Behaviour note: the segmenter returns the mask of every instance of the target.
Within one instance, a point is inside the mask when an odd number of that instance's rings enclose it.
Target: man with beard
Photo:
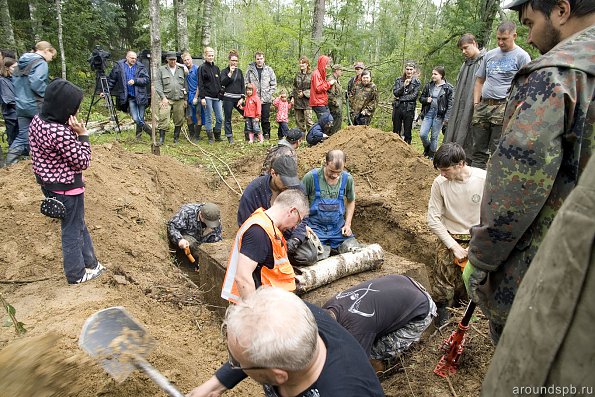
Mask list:
[[[493,340],[497,342],[505,324],[519,285],[562,204],[576,185],[591,155],[594,141],[595,107],[592,100],[595,89],[595,3],[590,0],[515,0],[508,7],[519,12],[521,22],[529,28],[528,41],[544,55],[524,66],[514,77],[505,112],[502,137],[489,162],[481,209],[480,224],[472,228],[468,263],[463,273],[469,294],[489,318]],[[568,272],[574,271],[570,260],[558,266],[568,266]]]

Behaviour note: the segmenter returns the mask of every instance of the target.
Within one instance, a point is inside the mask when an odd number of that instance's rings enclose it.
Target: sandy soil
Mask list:
[[[25,336],[17,336],[11,326],[0,328],[0,396],[117,396],[166,395],[146,376],[138,370],[121,383],[116,383],[78,347],[78,339],[84,320],[98,310],[112,306],[123,306],[139,321],[143,323],[156,342],[156,347],[146,358],[183,392],[206,380],[228,356],[219,331],[220,318],[202,305],[201,293],[175,264],[169,254],[164,223],[182,203],[210,200],[221,206],[225,238],[235,235],[238,197],[218,177],[200,167],[186,165],[168,157],[127,152],[116,143],[93,147],[92,165],[86,173],[86,219],[98,256],[110,271],[95,281],[76,286],[67,286],[62,270],[59,223],[39,214],[40,193],[27,160],[0,172],[0,293],[16,310],[16,317],[28,328]],[[353,276],[312,295],[310,300],[319,301],[333,291],[382,274],[401,272],[404,265],[397,255],[416,262],[431,264],[434,240],[425,224],[425,212],[431,183],[436,173],[430,164],[394,135],[365,127],[348,127],[316,147],[299,149],[300,174],[320,164],[326,151],[334,147],[344,149],[348,155],[347,168],[354,174],[357,196],[354,230],[363,241],[380,243],[389,254],[382,270]],[[448,382],[433,374],[432,370],[441,354],[437,347],[453,328],[427,337],[403,362],[405,368],[382,382],[388,396],[452,396]],[[476,396],[493,350],[488,340],[485,320],[479,316],[469,337],[463,365],[458,375],[450,380],[457,396]],[[244,187],[258,174],[263,157],[250,157],[231,165],[240,186]],[[261,395],[259,386],[250,380],[226,394],[236,396]]]

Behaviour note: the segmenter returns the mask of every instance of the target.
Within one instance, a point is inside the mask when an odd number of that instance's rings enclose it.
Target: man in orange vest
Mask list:
[[[294,272],[287,256],[286,242],[283,236],[283,231],[294,228],[309,214],[308,200],[302,191],[298,189],[288,189],[279,194],[270,208],[266,210],[259,208],[244,222],[238,231],[230,257],[221,293],[221,297],[234,303],[252,293],[262,285],[279,287],[292,292],[296,289]]]

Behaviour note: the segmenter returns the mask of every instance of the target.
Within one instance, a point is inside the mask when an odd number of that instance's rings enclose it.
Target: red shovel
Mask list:
[[[456,330],[452,333],[448,339],[445,339],[441,347],[445,352],[434,370],[434,373],[442,377],[446,377],[455,374],[460,363],[460,359],[464,349],[465,337],[465,333],[469,328],[469,323],[476,306],[476,304],[470,300],[464,315]]]

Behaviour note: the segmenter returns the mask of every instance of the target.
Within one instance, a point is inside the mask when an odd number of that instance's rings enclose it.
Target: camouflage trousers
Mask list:
[[[422,334],[432,322],[437,313],[436,305],[429,294],[420,286],[428,298],[430,309],[426,317],[421,320],[411,322],[403,327],[376,340],[371,350],[370,358],[377,360],[391,360],[399,357],[400,354],[409,349],[412,344],[420,340]]]
[[[486,164],[490,156],[495,150],[501,136],[503,119],[506,103],[494,104],[490,104],[483,101],[475,107],[472,118],[471,134],[473,139],[473,152],[470,157],[472,157],[472,165],[477,168],[486,169]]]
[[[454,302],[455,298],[458,300],[465,300],[467,297],[466,289],[463,281],[461,268],[454,263],[454,254],[440,241],[438,241],[436,252],[435,266],[430,270],[430,280],[432,284],[432,295],[434,299],[439,305],[444,304],[449,306]],[[457,239],[457,241],[463,248],[467,248],[469,244],[469,240]]]

